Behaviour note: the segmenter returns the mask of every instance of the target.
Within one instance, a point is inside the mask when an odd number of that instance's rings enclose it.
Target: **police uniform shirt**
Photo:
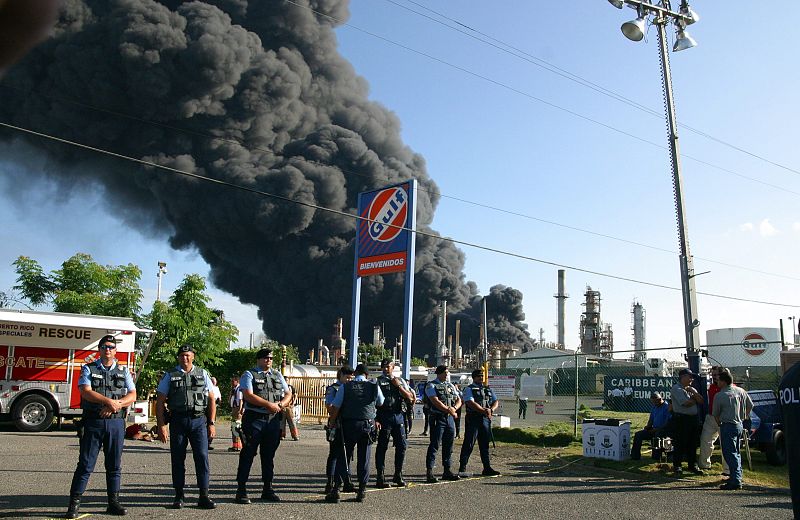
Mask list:
[[[334,384],[329,385],[326,389],[325,400],[325,406],[329,406],[332,404],[337,392],[338,388],[342,386],[342,383],[338,382],[338,386],[334,386]]]
[[[476,401],[472,390],[471,386],[466,386],[463,391],[463,400],[466,404],[467,401]],[[492,389],[488,387],[482,385],[481,388],[483,391],[488,390],[489,397],[489,401],[486,406],[491,407],[497,400],[494,393]],[[469,412],[471,410],[468,408]]]
[[[159,383],[157,387],[157,392],[166,396],[170,395],[169,394],[170,382],[170,374],[168,370],[164,375],[162,379]],[[204,389],[203,393],[208,396],[211,386],[211,382],[210,377],[208,373],[205,369],[201,369],[203,374],[204,380]],[[184,370],[179,365],[175,368],[184,374],[188,372]],[[192,368],[193,369],[197,367],[194,364]]]
[[[255,368],[254,371],[259,374],[263,373],[269,375],[276,375],[281,386],[281,397],[284,397],[288,391],[288,385],[282,374],[277,370],[271,368],[265,371],[259,368]],[[240,388],[243,394],[247,390],[253,392],[253,373],[251,370],[247,370],[240,376]],[[251,403],[245,400],[245,410],[254,411],[260,413],[267,414],[271,413],[265,408],[251,404]]]
[[[400,388],[401,388],[407,391],[411,391],[411,388],[405,380],[401,377],[398,377],[394,379],[396,379],[400,381]],[[400,395],[399,399],[405,399],[405,395]],[[388,376],[390,380],[391,378],[392,380],[392,376]],[[392,385],[393,387],[393,385],[390,381],[390,385]]]
[[[88,364],[82,366],[81,373],[78,383],[78,387],[85,386],[91,386],[91,373]],[[123,369],[125,380],[126,393],[130,392],[135,390],[135,384],[129,371],[125,366]],[[99,358],[92,363],[102,370],[107,372],[117,367],[117,363],[115,359],[110,367],[105,367]]]
[[[342,384],[338,389],[331,404],[333,406],[339,409],[341,408],[344,398],[345,388],[346,384]],[[379,386],[376,383],[377,391],[375,401],[376,406],[380,406],[384,403],[385,398]],[[354,378],[354,381],[368,381],[364,375],[359,375]]]

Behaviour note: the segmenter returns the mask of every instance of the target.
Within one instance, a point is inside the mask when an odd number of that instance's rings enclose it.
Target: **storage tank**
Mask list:
[[[775,367],[780,366],[780,356],[781,348],[780,332],[778,328],[756,327],[742,327],[736,328],[713,329],[706,332],[706,343],[708,347],[709,361],[712,365],[719,365],[727,367]]]

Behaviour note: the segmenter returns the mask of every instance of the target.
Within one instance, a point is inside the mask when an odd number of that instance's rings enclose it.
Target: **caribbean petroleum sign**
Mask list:
[[[366,276],[406,271],[409,263],[409,244],[413,238],[408,225],[414,210],[411,183],[407,182],[402,184],[391,186],[374,191],[361,193],[359,197],[359,213],[362,218],[359,222],[357,245],[357,276]]]

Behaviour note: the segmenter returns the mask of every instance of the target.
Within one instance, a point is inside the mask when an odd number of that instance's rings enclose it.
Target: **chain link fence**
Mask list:
[[[684,353],[684,348],[647,351],[640,361],[604,358],[577,353],[561,353],[551,350],[532,357],[508,358],[506,368],[490,370],[491,377],[515,376],[516,396],[501,398],[503,414],[509,416],[512,427],[539,427],[551,422],[574,422],[577,410],[579,419],[586,414],[602,418],[604,412],[625,412],[639,418],[637,422],[646,421],[646,416],[634,415],[650,413],[651,405],[649,398],[653,391],[661,392],[668,401],[671,387],[677,382],[679,369],[687,367],[687,362],[655,357],[666,350]],[[702,357],[700,374],[710,385],[709,369],[713,366],[722,366],[730,369],[735,383],[747,390],[778,390],[780,375],[780,342],[761,342],[749,344],[745,343],[706,345],[701,347]]]

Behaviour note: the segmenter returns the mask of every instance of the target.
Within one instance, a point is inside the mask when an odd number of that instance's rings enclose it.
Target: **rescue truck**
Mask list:
[[[138,327],[132,319],[128,318],[0,309],[0,416],[11,417],[19,431],[38,432],[47,430],[55,419],[80,416],[80,394],[77,385],[82,365],[98,358],[97,344],[101,337],[109,334],[114,335],[118,342],[116,358],[119,364],[128,367],[136,378],[136,353],[137,333],[150,338],[143,352],[148,352],[154,336],[153,331]]]

